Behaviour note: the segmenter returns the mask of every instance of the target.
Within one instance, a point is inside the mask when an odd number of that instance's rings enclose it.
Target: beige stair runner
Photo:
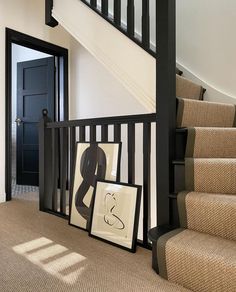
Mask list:
[[[177,127],[188,127],[185,161],[185,190],[179,193],[177,197],[179,215],[181,228],[168,233],[160,237],[157,242],[157,255],[159,274],[166,279],[182,286],[195,292],[236,292],[236,130],[235,125],[236,109],[234,105],[201,101],[190,98],[178,98]]]

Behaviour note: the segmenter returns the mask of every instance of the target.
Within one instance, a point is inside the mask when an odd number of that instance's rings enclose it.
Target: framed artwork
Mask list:
[[[97,181],[97,183],[94,192],[92,214],[89,235],[125,249],[134,252],[136,251],[136,247],[138,227],[140,209],[141,193],[141,186],[133,185],[122,183],[116,183],[109,181]]]
[[[90,217],[91,217],[91,202],[94,189],[97,179],[115,181],[119,179],[121,148],[121,143],[108,143],[77,143],[76,148],[76,156],[72,181],[73,181],[73,188],[70,200],[70,211],[69,224],[83,229],[88,230]]]

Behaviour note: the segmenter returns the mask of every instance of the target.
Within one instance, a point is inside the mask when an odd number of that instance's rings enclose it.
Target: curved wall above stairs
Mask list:
[[[155,112],[155,59],[138,46],[99,16],[80,1],[76,0],[54,0],[53,17],[80,43],[106,67],[129,91],[149,112]]]
[[[186,77],[192,77],[195,75],[207,89],[205,99],[213,101],[222,101],[231,102],[235,103],[236,95],[236,77],[235,73],[236,63],[236,56],[235,58],[236,46],[235,30],[236,24],[236,0],[229,0],[225,2],[221,0],[177,0],[177,62],[182,65],[185,73],[187,71]]]

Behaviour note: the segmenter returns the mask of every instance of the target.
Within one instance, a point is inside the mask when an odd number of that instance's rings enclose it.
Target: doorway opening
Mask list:
[[[6,199],[10,201],[13,196],[16,197],[28,192],[38,193],[38,131],[37,126],[38,122],[42,116],[42,109],[47,108],[50,118],[54,121],[62,121],[68,119],[68,50],[10,29],[6,28],[6,179],[5,183],[6,187]]]

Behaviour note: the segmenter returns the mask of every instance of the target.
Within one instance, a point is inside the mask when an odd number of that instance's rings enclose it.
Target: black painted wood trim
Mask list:
[[[56,19],[52,16],[53,0],[45,0],[45,24],[51,27],[54,27],[58,25],[58,23]]]
[[[102,125],[101,130],[101,141],[103,142],[107,142],[108,140],[108,125]]]
[[[133,37],[134,36],[135,28],[135,11],[134,0],[127,0],[127,33],[129,37]]]
[[[109,8],[108,4],[108,0],[101,0],[101,9],[102,13],[106,16],[108,16],[108,14],[109,10],[108,10]]]
[[[5,150],[5,185],[6,199],[7,201],[11,200],[11,193],[12,167],[11,163],[12,155],[12,132],[11,128],[12,120],[11,116],[12,114],[11,85],[11,69],[12,63],[11,59],[12,51],[12,45],[13,43],[46,53],[52,55],[56,56],[63,62],[64,68],[60,73],[58,78],[61,80],[61,84],[63,84],[64,90],[63,94],[60,98],[64,106],[63,115],[61,116],[61,120],[68,120],[68,51],[67,49],[50,43],[36,38],[20,32],[7,28],[6,27],[5,34],[5,77],[6,75],[5,84],[6,99],[5,106],[6,111],[5,124],[5,139],[6,143]]]
[[[150,23],[149,6],[149,0],[142,0],[142,40],[143,46],[147,49],[151,48],[150,47]]]
[[[121,140],[121,124],[115,124],[114,127],[114,142],[120,142]]]
[[[155,122],[156,120],[156,114],[142,114],[140,115],[136,115],[120,116],[106,117],[90,119],[73,120],[61,122],[56,122],[48,123],[47,126],[49,128],[54,128],[69,127],[73,126],[77,127],[80,126],[97,125],[101,125],[108,124],[106,125],[121,124],[127,124],[131,122],[134,123]]]
[[[96,125],[90,125],[90,142],[96,142]]]
[[[67,165],[68,159],[67,160],[68,151],[68,146],[67,142],[68,134],[68,129],[64,128],[60,129],[60,212],[66,214],[66,187],[67,179],[68,163]]]
[[[149,123],[144,123],[143,126],[143,244],[146,245],[148,244],[148,233],[150,226],[151,202],[151,149],[151,124]]]
[[[135,183],[135,124],[133,123],[129,123],[128,126],[128,183],[133,184]]]
[[[121,24],[121,0],[114,0],[114,22],[116,26],[120,26]]]
[[[156,0],[156,13],[157,17],[156,30],[156,38],[158,41],[158,50],[156,66],[157,77],[156,82],[156,106],[157,104],[156,110],[158,121],[156,125],[156,165],[157,187],[157,225],[169,225],[170,216],[169,215],[169,194],[173,192],[174,186],[174,168],[172,164],[175,153],[175,140],[176,118],[176,57],[175,14],[175,1],[171,0]]]
[[[86,136],[85,130],[85,126],[83,125],[84,126],[79,126],[79,142],[85,142]]]

